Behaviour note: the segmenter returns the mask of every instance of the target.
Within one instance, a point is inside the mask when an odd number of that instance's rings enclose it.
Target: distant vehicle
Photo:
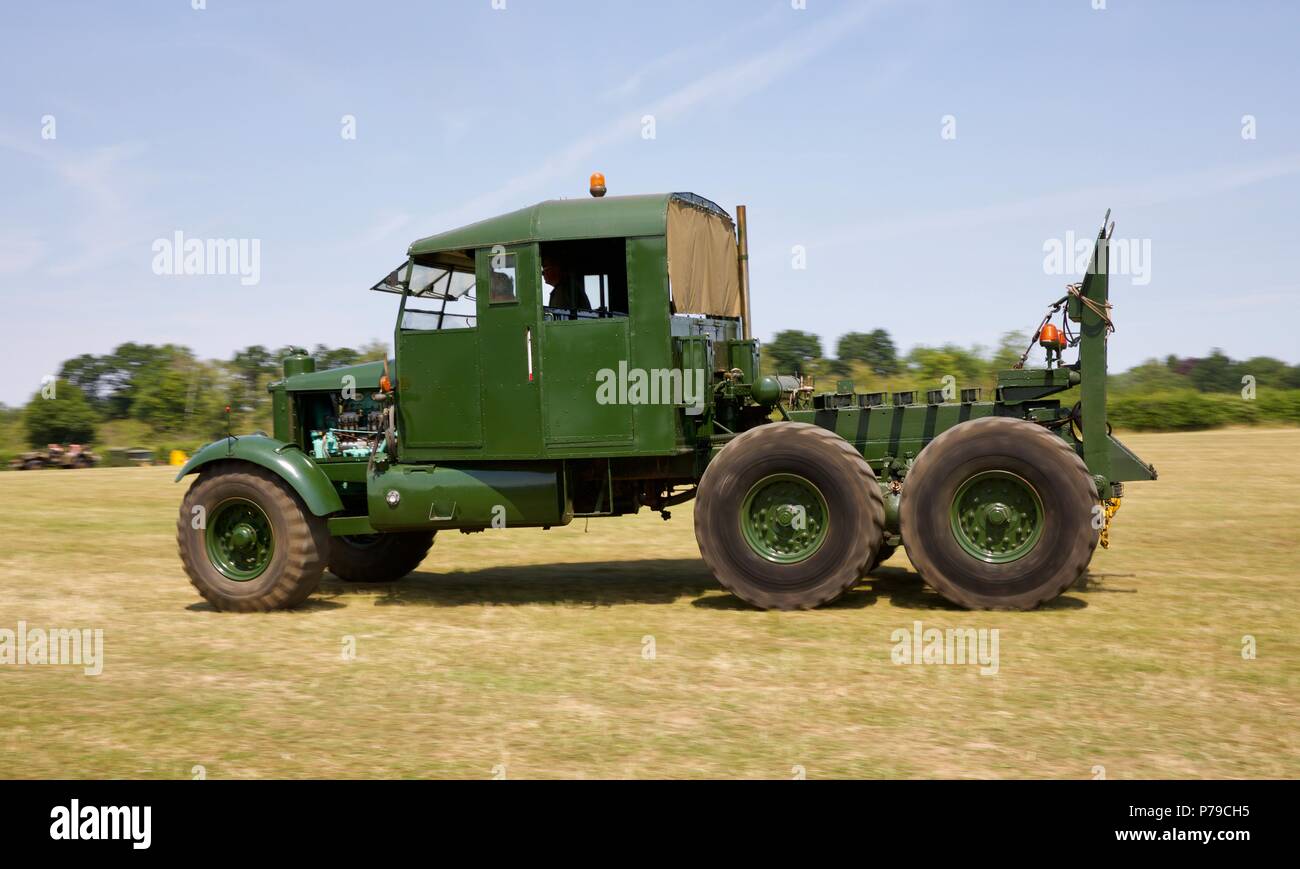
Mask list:
[[[66,445],[48,444],[46,450],[23,453],[11,461],[11,468],[15,470],[33,470],[56,467],[61,468],[89,468],[99,463],[99,457],[89,449],[79,444]]]
[[[720,584],[755,607],[782,610],[817,607],[835,600],[902,545],[921,576],[948,600],[968,608],[1025,610],[1057,597],[1083,574],[1129,482],[1155,479],[1155,470],[1109,434],[1106,413],[1109,212],[1097,237],[1088,275],[1051,306],[1034,338],[1047,352],[1046,367],[1001,370],[991,400],[947,377],[941,390],[859,393],[850,380],[822,393],[804,378],[763,375],[750,324],[745,210],[732,217],[708,199],[685,192],[605,198],[604,176],[593,176],[591,200],[554,200],[413,242],[403,263],[373,288],[400,296],[393,359],[322,371],[304,350],[284,358],[284,379],[270,385],[275,436],[230,435],[198,450],[176,477],[199,474],[179,509],[177,532],[182,564],[199,593],[220,611],[274,610],[297,606],[315,589],[325,568],[346,581],[389,582],[412,572],[426,557],[437,531],[563,526],[579,518],[661,511],[695,498],[694,523],[701,554]],[[1077,386],[1082,400],[1072,408],[1053,396]],[[810,301],[792,298],[778,323]]]
[[[154,464],[154,452],[146,448],[137,447],[135,448],[116,448],[109,450],[108,459],[108,465],[112,467],[149,466]]]

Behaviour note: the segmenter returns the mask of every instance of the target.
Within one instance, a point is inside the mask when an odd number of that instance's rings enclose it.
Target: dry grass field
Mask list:
[[[1112,777],[1300,777],[1300,430],[1240,430],[1128,436],[1124,440],[1160,470],[1159,482],[1130,486],[1107,552],[1099,550],[1086,582],[1039,612],[975,613],[952,608],[923,586],[902,551],[836,605],[807,613],[755,612],[716,586],[697,555],[689,504],[665,523],[654,513],[553,529],[441,535],[420,571],[398,584],[358,588],[328,576],[305,609],[266,615],[218,614],[196,596],[179,567],[173,528],[182,488],[165,468],[0,473],[0,627],[102,628],[106,659],[98,677],[73,666],[0,665],[6,724],[0,734],[0,777],[191,777],[200,765],[209,777],[795,777],[1020,777]],[[895,665],[891,633],[920,621],[926,627],[999,630],[999,672],[984,677],[974,665]],[[1255,638],[1257,658],[1243,659],[1244,636]]]

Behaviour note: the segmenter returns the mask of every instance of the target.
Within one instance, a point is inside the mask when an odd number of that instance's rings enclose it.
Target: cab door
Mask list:
[[[415,264],[407,277],[422,291],[428,285],[451,296],[404,294],[395,338],[399,420],[400,454],[419,460],[435,457],[448,451],[459,453],[474,450],[482,446],[478,352],[479,340],[475,320],[476,303],[468,291],[478,286],[468,273],[442,271]]]
[[[476,253],[478,333],[483,456],[497,458],[536,458],[542,456],[542,427],[540,393],[540,271],[536,245],[526,244],[479,249]]]

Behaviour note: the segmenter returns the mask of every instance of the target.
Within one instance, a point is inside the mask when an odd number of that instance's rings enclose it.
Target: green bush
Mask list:
[[[1300,424],[1300,389],[1283,390],[1261,389],[1257,395],[1256,404],[1261,420],[1293,423]]]
[[[94,440],[98,417],[81,390],[66,380],[58,380],[48,398],[41,394],[35,395],[25,408],[23,420],[29,445],[39,448],[51,443],[89,443]]]
[[[1180,390],[1142,395],[1129,393],[1112,397],[1108,402],[1108,418],[1115,428],[1145,431],[1193,430],[1232,425],[1249,425],[1273,423],[1300,423],[1300,390],[1261,390],[1252,401],[1234,393],[1205,393],[1192,390]]]

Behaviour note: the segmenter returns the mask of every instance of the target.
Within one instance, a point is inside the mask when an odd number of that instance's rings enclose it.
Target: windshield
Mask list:
[[[475,275],[473,271],[451,265],[427,264],[407,261],[400,265],[373,286],[372,290],[409,295],[399,328],[420,331],[473,328],[476,320]]]
[[[428,297],[458,299],[473,290],[476,278],[472,272],[460,271],[446,267],[431,266],[415,263],[412,269],[409,286],[411,295],[421,297]]]
[[[423,297],[441,297],[459,298],[474,289],[475,277],[471,271],[444,266],[415,263],[411,268],[410,281],[411,295]],[[401,264],[374,285],[371,290],[402,294],[407,288],[408,261]]]
[[[409,262],[404,262],[371,287],[372,291],[390,292],[400,294],[404,292],[404,281]]]
[[[416,263],[412,266],[409,282],[409,297],[403,312],[401,328],[421,331],[474,328],[476,320],[475,276],[472,272],[441,266],[433,266]]]

